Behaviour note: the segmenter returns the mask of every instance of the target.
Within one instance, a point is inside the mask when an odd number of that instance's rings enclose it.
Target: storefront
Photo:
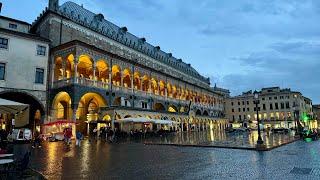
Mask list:
[[[42,132],[46,132],[44,133],[48,134],[63,133],[64,129],[70,127],[72,128],[72,134],[74,138],[75,136],[76,123],[69,120],[59,120],[57,121],[48,123],[43,125],[42,128]]]

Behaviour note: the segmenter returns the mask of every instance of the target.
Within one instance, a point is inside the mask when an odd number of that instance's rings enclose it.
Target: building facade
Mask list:
[[[25,22],[2,16],[0,16],[0,94],[0,98],[11,100],[30,105],[29,112],[22,112],[15,114],[1,114],[0,118],[3,124],[12,125],[8,120],[15,118],[16,120],[16,126],[39,125],[45,118],[47,92],[46,94],[47,86],[47,80],[49,49],[49,40],[28,32],[30,31],[31,25]]]
[[[272,87],[268,88],[264,88],[259,91],[259,102],[258,109],[259,113],[258,115],[265,127],[271,127],[275,128],[282,127],[290,128],[295,126],[295,117],[299,117],[301,121],[307,116],[312,120],[312,101],[308,98],[304,97],[300,92],[291,91],[290,89],[281,89],[278,87]],[[227,98],[225,103],[226,109],[226,116],[231,123],[239,123],[243,126],[247,126],[256,127],[257,123],[257,119],[256,106],[254,103],[254,96],[252,91],[248,91],[238,96]],[[314,123],[312,126],[316,126]]]
[[[139,38],[128,32],[127,27],[119,27],[106,20],[102,14],[96,14],[72,2],[67,2],[59,6],[59,0],[50,0],[48,9],[43,12],[32,25],[30,31],[42,37],[51,40],[51,50],[49,62],[49,70],[48,80],[49,91],[47,107],[48,115],[46,124],[53,124],[58,121],[77,122],[77,128],[84,132],[92,124],[103,124],[111,121],[113,126],[121,128],[121,124],[114,124],[114,121],[128,117],[147,117],[155,119],[170,119],[176,122],[176,127],[182,130],[195,129],[205,129],[210,126],[225,127],[227,123],[224,117],[223,97],[226,95],[210,87],[210,79],[202,76],[189,64],[184,63],[181,59],[177,59],[170,53],[163,52],[159,46],[154,46],[148,43],[145,38]]]

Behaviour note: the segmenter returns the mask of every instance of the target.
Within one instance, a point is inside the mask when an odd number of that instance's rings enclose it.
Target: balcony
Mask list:
[[[114,83],[112,86],[112,91],[117,92],[121,92],[125,94],[135,95],[143,97],[150,97],[157,100],[165,101],[169,101],[178,104],[188,105],[190,101],[181,99],[178,99],[174,98],[171,94],[170,96],[160,95],[159,92],[152,93],[151,91],[146,92],[135,88],[125,87],[121,86],[118,84]],[[60,88],[69,85],[76,84],[89,87],[94,87],[106,90],[110,90],[111,88],[111,84],[106,82],[98,81],[97,81],[90,79],[79,77],[75,78],[69,78],[60,80],[53,82],[53,88]],[[222,111],[223,109],[222,105],[217,105],[213,106],[207,105],[198,104],[194,104],[194,106],[213,110],[218,110]]]

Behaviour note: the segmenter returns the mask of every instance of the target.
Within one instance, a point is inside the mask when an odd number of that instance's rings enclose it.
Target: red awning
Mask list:
[[[59,120],[45,124],[44,125],[44,126],[48,126],[60,124],[75,124],[75,122],[70,120]]]

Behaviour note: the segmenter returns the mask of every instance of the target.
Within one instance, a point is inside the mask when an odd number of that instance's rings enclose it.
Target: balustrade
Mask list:
[[[160,93],[156,90],[154,94],[150,89],[147,92],[135,88],[133,89],[129,87],[122,87],[119,82],[115,82],[114,80],[112,87],[113,91],[117,91],[122,92],[126,94],[135,94],[144,97],[150,96],[151,97],[158,100],[168,101],[179,104],[189,104],[189,101],[188,101],[184,98],[177,99],[172,96],[174,95],[167,95],[166,97],[164,93]],[[72,78],[64,79],[57,81],[53,82],[53,87],[55,88],[59,88],[67,85],[74,84],[79,84],[84,86],[95,87],[105,89],[110,89],[110,83],[102,81],[90,79],[82,77],[73,78],[72,76]],[[216,106],[203,105],[195,102],[194,106],[198,107],[202,107],[210,109],[221,109],[220,106],[214,105]]]

